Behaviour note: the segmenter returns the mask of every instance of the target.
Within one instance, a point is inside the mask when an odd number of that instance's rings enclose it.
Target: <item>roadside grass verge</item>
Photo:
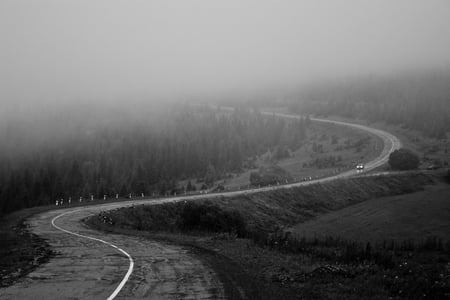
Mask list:
[[[46,207],[37,207],[20,211],[7,216],[0,220],[0,239],[1,243],[0,250],[0,288],[8,286],[12,284],[20,278],[34,270],[41,264],[45,263],[55,254],[46,241],[38,236],[30,232],[26,219],[35,214],[50,209]]]
[[[199,202],[185,201],[173,203],[166,203],[158,205],[140,205],[116,209],[101,213],[89,219],[89,222],[97,226],[104,224],[116,226],[119,228],[153,232],[200,232],[215,233],[219,232],[244,236],[246,233],[246,223],[242,216],[238,211],[229,209],[223,209],[209,200]]]
[[[132,234],[187,246],[193,254],[198,256],[214,269],[232,292],[231,300],[243,298],[236,285],[243,289],[247,297],[259,299],[323,299],[384,299],[390,297],[401,299],[418,299],[423,298],[444,299],[450,295],[450,270],[449,266],[450,244],[436,238],[430,238],[425,240],[396,242],[392,241],[384,241],[374,245],[332,237],[310,239],[306,238],[297,238],[283,232],[268,233],[262,232],[247,232],[247,238],[238,238],[236,234],[203,230],[164,232],[119,228],[112,219],[112,224],[97,219],[96,227],[123,234]],[[120,209],[114,214],[121,214]]]
[[[224,209],[233,209],[239,211],[247,221],[250,231],[272,232],[304,222],[317,216],[374,198],[411,193],[423,190],[426,185],[434,184],[433,177],[421,173],[409,172],[386,176],[379,176],[357,177],[337,180],[323,184],[315,184],[307,186],[243,195],[232,197],[223,197],[219,200],[215,200],[215,203]]]
[[[417,172],[386,177],[365,177],[306,187],[215,200],[214,203],[202,200],[193,202],[158,205],[138,206],[109,211],[88,219],[87,223],[99,229],[126,234],[132,234],[203,249],[198,252],[220,276],[232,276],[231,282],[247,282],[245,292],[259,299],[385,299],[390,297],[396,299],[444,299],[450,297],[450,242],[434,237],[402,241],[386,240],[371,244],[333,236],[312,238],[295,236],[281,230],[299,218],[305,220],[374,197],[392,194],[408,193],[421,190],[425,185],[433,183],[432,177]],[[219,224],[227,224],[229,215],[236,215],[240,229],[232,226],[210,226],[209,220],[188,228],[182,226],[186,207],[191,215],[198,219],[202,215],[208,215]],[[230,275],[226,269],[227,263],[218,264],[212,253],[216,253],[223,263],[228,260],[236,267],[233,272],[239,273],[239,279]],[[287,213],[291,208],[301,215],[297,217]],[[261,287],[259,295],[254,289],[255,285]],[[270,220],[276,220],[276,224],[269,226]],[[202,251],[208,251],[206,258]]]
[[[431,176],[415,172],[409,172],[386,176],[378,176],[358,177],[337,180],[323,184],[315,184],[307,186],[241,195],[232,197],[221,197],[214,200],[193,200],[157,205],[140,205],[103,212],[91,220],[127,229],[172,232],[177,231],[192,231],[229,232],[233,230],[241,236],[246,232],[258,232],[271,233],[311,219],[317,216],[371,199],[387,196],[411,193],[423,190],[426,185],[435,184]]]
[[[294,235],[304,236],[309,238],[331,236],[340,236],[346,239],[372,243],[384,240],[405,241],[412,239],[424,239],[434,236],[443,239],[450,239],[450,185],[441,179],[431,186],[427,186],[424,190],[409,194],[397,195],[371,199],[339,210],[328,213],[295,225],[288,229]]]

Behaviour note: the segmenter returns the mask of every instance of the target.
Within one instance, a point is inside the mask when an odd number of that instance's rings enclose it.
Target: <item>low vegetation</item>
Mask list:
[[[235,234],[243,237],[246,233],[246,222],[240,213],[235,210],[223,209],[210,201],[196,202],[187,202],[167,203],[159,205],[142,205],[108,211],[98,215],[89,221],[97,225],[107,224],[126,229],[131,229],[143,231],[156,232],[162,231],[167,232],[209,232]]]
[[[367,244],[359,244],[354,241],[334,238],[306,239],[286,239],[282,234],[254,242],[241,239],[231,240],[223,240],[213,239],[205,245],[212,248],[219,249],[219,253],[230,256],[239,263],[254,276],[260,279],[264,285],[280,287],[294,292],[295,296],[289,299],[426,299],[447,299],[450,292],[450,271],[448,264],[450,257],[448,246],[438,239],[420,240],[408,243],[383,243],[375,245]]]
[[[275,165],[271,165],[267,167],[260,167],[257,172],[251,172],[249,180],[251,185],[256,187],[263,186],[281,184],[292,181],[292,177],[290,174],[280,167]]]
[[[250,194],[233,197],[224,197],[216,203],[223,208],[230,209],[235,209],[241,212],[248,223],[248,227],[253,227],[259,230],[271,232],[309,220],[319,215],[374,198],[379,197],[404,194],[422,190],[426,184],[433,184],[433,179],[421,173],[406,173],[389,176],[372,176],[337,180],[323,184],[315,184],[301,187]]]
[[[0,250],[0,288],[8,286],[34,269],[41,264],[46,262],[55,254],[49,246],[45,240],[30,232],[29,227],[24,220],[42,209],[28,209],[10,215],[0,221],[0,239],[1,243]]]
[[[140,234],[177,243],[188,244],[211,250],[230,259],[242,267],[252,279],[259,280],[259,286],[264,286],[260,299],[277,299],[282,293],[285,299],[303,298],[308,299],[339,298],[352,299],[381,299],[390,297],[398,299],[414,299],[421,298],[442,299],[450,295],[450,242],[434,237],[401,241],[380,241],[376,243],[367,243],[336,237],[311,238],[295,236],[282,230],[281,227],[301,219],[305,220],[324,213],[370,198],[391,194],[400,194],[420,190],[424,185],[432,183],[432,179],[424,175],[412,173],[397,176],[356,178],[346,181],[237,197],[213,202],[201,200],[160,205],[139,206],[106,212],[87,220],[90,224],[105,230],[121,230],[126,229],[125,233]],[[361,196],[356,199],[348,199],[347,193]],[[286,212],[295,209],[291,215]],[[269,224],[274,220],[279,220],[274,224]]]
[[[410,170],[417,169],[420,163],[419,157],[411,151],[407,149],[402,148],[392,152],[389,156],[389,160],[388,162],[391,168],[395,170]]]

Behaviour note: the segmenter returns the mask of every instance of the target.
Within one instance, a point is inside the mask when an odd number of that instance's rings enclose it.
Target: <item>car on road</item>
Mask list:
[[[364,170],[365,166],[364,164],[360,163],[358,164],[357,164],[356,168],[359,172],[360,171]]]
[[[427,170],[436,170],[440,168],[440,166],[435,164],[431,164],[433,165],[429,165],[427,168]]]

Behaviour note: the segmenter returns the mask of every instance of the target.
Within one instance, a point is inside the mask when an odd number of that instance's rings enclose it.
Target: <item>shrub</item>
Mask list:
[[[238,211],[228,210],[222,210],[219,206],[207,201],[202,203],[188,202],[185,204],[178,221],[178,227],[182,230],[194,230],[214,232],[222,232],[235,233],[239,236],[245,235],[246,231],[246,223],[243,217]]]
[[[274,153],[272,156],[272,160],[277,161],[286,158],[290,157],[290,154],[288,148],[285,146],[277,146],[275,149]]]
[[[266,167],[262,167],[256,172],[252,172],[250,175],[250,181],[251,185],[256,186],[260,185],[265,186],[270,184],[285,183],[287,179],[287,181],[292,181],[292,177],[289,173],[280,167],[275,165],[273,165]]]
[[[419,165],[419,157],[415,154],[409,150],[403,148],[401,149],[396,150],[390,154],[389,159],[389,164],[393,169],[400,170],[408,170],[417,169]]]
[[[201,202],[188,202],[166,203],[158,205],[141,205],[118,209],[100,213],[90,220],[98,225],[115,226],[121,228],[155,232],[160,231],[174,232],[175,231],[200,231],[236,234],[240,236],[246,236],[246,222],[243,217],[238,211],[234,210],[223,209],[217,205],[209,201]]]

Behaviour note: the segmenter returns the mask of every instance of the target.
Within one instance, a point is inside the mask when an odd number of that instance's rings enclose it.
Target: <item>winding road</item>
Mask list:
[[[156,204],[190,199],[211,198],[221,196],[234,196],[247,193],[254,193],[324,182],[355,175],[357,170],[350,170],[333,176],[309,181],[292,183],[284,185],[203,195],[196,195],[179,197],[107,203],[79,208],[69,208],[50,211],[33,216],[28,221],[33,232],[46,239],[58,254],[48,262],[29,274],[22,280],[7,288],[0,289],[0,299],[225,299],[224,289],[217,275],[186,249],[180,246],[168,245],[142,238],[117,234],[105,234],[86,227],[81,221],[84,218],[106,210],[140,204]],[[313,118],[313,121],[330,123],[339,126],[349,126],[356,129],[366,131],[381,138],[384,144],[383,150],[377,158],[366,163],[366,171],[374,169],[387,162],[390,153],[402,146],[399,139],[390,133],[362,125],[330,120]],[[297,115],[263,112],[267,115],[274,115],[285,118],[298,118]]]

